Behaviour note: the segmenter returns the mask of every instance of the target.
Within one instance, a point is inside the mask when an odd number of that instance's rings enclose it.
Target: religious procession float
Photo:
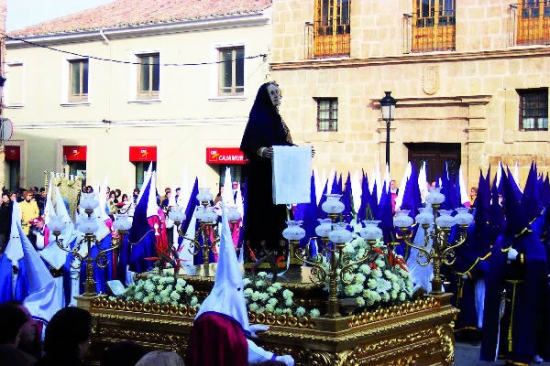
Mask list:
[[[453,257],[453,250],[464,242],[466,229],[474,217],[465,210],[452,217],[446,212],[437,212],[445,197],[434,190],[427,199],[431,206],[416,217],[416,224],[406,211],[393,218],[393,226],[400,228],[402,244],[419,252],[418,262],[429,269],[432,287],[430,294],[415,291],[406,262],[383,238],[377,221],[367,220],[363,224],[343,221],[341,195],[328,195],[322,207],[327,217],[315,228],[316,240],[306,239],[307,245],[299,244],[306,234],[299,222],[290,220],[283,234],[289,244],[283,271],[272,259],[253,267],[247,262],[243,267],[245,295],[250,323],[268,325],[270,330],[260,335],[257,344],[274,353],[292,355],[297,365],[451,365],[454,361],[453,320],[459,311],[450,304],[451,295],[443,292],[443,282],[439,268]],[[202,256],[202,265],[192,265],[179,262],[173,251],[158,248],[154,269],[137,275],[132,285],[120,292],[114,289],[110,295],[96,294],[92,265],[96,258],[82,258],[87,268],[86,291],[76,299],[79,306],[90,310],[94,320],[91,348],[91,362],[97,364],[103,352],[109,345],[124,340],[132,340],[150,349],[167,349],[184,355],[195,315],[214,284],[216,265],[209,258],[216,253],[217,234],[215,217],[210,218],[209,198],[203,198],[198,209],[198,228],[194,238],[187,238],[195,254]],[[181,238],[186,236],[181,227],[186,215],[176,208],[169,213]],[[420,244],[412,243],[410,227],[414,224],[423,228],[425,235]],[[116,220],[115,225],[123,239],[130,226]],[[451,227],[456,225],[459,233],[453,241],[449,242]],[[98,258],[113,249],[119,249],[120,242],[99,253]],[[230,222],[235,223],[240,217],[230,215]],[[80,206],[86,209],[88,201],[85,197]]]

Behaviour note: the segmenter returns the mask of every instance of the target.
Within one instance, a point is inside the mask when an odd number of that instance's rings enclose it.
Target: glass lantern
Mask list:
[[[365,227],[361,229],[360,234],[361,237],[366,240],[376,240],[382,236],[383,234],[382,230],[378,227],[378,224],[382,221],[378,220],[366,220],[365,222],[364,220]]]

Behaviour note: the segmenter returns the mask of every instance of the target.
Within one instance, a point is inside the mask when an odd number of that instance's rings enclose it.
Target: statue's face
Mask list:
[[[281,98],[280,91],[278,86],[274,84],[271,84],[267,86],[267,90],[271,100],[274,106],[276,107],[280,106],[281,102]]]

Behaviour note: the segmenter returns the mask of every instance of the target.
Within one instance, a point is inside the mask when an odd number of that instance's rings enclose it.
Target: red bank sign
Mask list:
[[[248,162],[243,153],[237,148],[219,148],[214,147],[210,148],[206,148],[206,164],[247,164]]]

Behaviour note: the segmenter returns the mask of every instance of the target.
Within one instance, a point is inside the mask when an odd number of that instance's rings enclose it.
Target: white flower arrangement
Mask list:
[[[407,266],[402,256],[398,255],[380,240],[370,249],[364,239],[358,236],[344,247],[343,252],[347,260],[353,262],[360,260],[365,254],[367,250],[370,250],[367,261],[359,265],[354,266],[350,274],[346,273],[343,278],[350,284],[339,284],[339,297],[352,297],[356,300],[358,307],[370,310],[380,307],[395,305],[411,300],[413,293],[413,286]]]
[[[171,275],[160,275],[156,273],[149,273],[145,279],[139,279],[127,288],[121,297],[124,301],[137,301],[145,303],[171,304],[175,306],[184,305],[188,305],[198,309],[199,302],[197,297],[193,295],[194,291],[193,286],[189,284],[182,278],[175,278]]]
[[[277,282],[271,284],[265,272],[260,272],[256,275],[253,275],[244,279],[245,288],[244,292],[245,298],[249,311],[257,313],[268,312],[277,315],[287,314],[301,317],[308,314],[307,310],[303,307],[296,305],[294,301],[294,293],[290,290],[285,288],[281,283]],[[317,309],[313,309],[308,312],[311,317],[319,317],[321,312]]]
[[[186,305],[199,309],[200,305],[198,298],[193,295],[195,289],[182,278],[174,278],[171,274],[159,275],[156,270],[144,277],[139,279],[127,288],[120,298],[125,301],[138,301],[144,303],[170,304],[175,306]],[[278,315],[287,314],[301,317],[307,315],[307,310],[294,304],[294,293],[278,282],[271,284],[266,272],[259,272],[257,275],[243,278],[245,286],[244,295],[249,311],[257,313],[269,312]],[[311,309],[308,314],[313,317],[319,317],[321,312],[317,309]]]

